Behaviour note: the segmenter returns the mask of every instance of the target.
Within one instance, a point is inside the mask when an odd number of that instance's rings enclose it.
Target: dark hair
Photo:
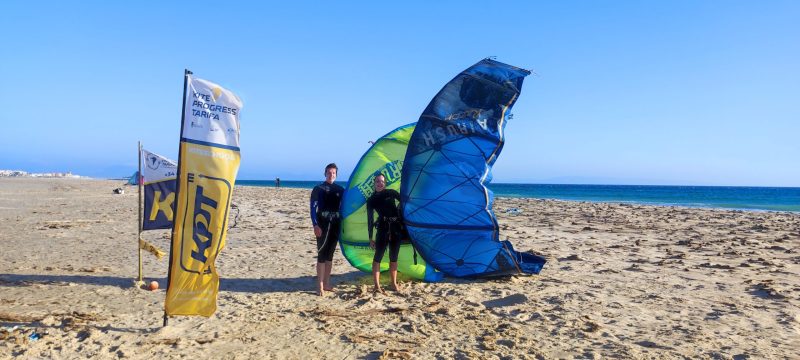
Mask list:
[[[382,173],[378,173],[373,179],[373,183],[378,177],[383,177],[385,181],[386,178],[385,175],[381,172]]]
[[[332,168],[335,169],[337,169],[336,170],[338,174],[338,168],[336,164],[334,163],[329,163],[325,168],[325,172],[326,174],[328,170]]]

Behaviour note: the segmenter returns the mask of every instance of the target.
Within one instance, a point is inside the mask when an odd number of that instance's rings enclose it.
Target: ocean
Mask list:
[[[488,187],[493,191],[496,197],[534,198],[579,201],[627,203],[729,209],[800,212],[800,187],[744,187],[722,186],[662,186],[640,185],[587,185],[490,183]],[[322,181],[291,181],[281,180],[281,187],[302,188],[311,189]],[[236,185],[274,187],[274,180],[237,180]],[[336,182],[342,186],[346,186],[346,182]]]

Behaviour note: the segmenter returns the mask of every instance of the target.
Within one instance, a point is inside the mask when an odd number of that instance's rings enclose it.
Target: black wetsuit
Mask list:
[[[312,191],[310,199],[311,217],[313,225],[318,226],[323,230],[321,236],[317,238],[318,262],[332,261],[336,246],[338,244],[341,220],[339,212],[340,205],[344,190],[342,187],[336,184],[330,184],[323,182],[315,187]]]
[[[397,262],[398,260],[402,229],[402,220],[399,212],[398,205],[400,201],[400,195],[396,190],[388,189],[382,191],[373,193],[367,201],[368,229],[370,239],[372,238],[373,220],[373,211],[378,212],[377,229],[377,235],[375,253],[373,260],[375,262],[381,262],[388,244],[389,252],[390,262]]]

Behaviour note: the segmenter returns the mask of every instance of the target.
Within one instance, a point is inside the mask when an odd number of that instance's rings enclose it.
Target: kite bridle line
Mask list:
[[[328,224],[326,229],[325,238],[325,239],[322,244],[318,249],[318,255],[320,252],[325,246],[326,245],[329,238],[329,234],[331,226],[331,222],[329,219]]]

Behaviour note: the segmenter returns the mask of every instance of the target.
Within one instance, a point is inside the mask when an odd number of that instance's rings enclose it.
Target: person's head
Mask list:
[[[384,175],[383,174],[379,174],[374,178],[374,182],[375,192],[379,192],[384,190],[386,185],[386,180]]]
[[[337,176],[338,168],[336,164],[335,163],[331,163],[326,166],[325,170],[325,174],[326,182],[329,183],[333,183],[335,180]]]

